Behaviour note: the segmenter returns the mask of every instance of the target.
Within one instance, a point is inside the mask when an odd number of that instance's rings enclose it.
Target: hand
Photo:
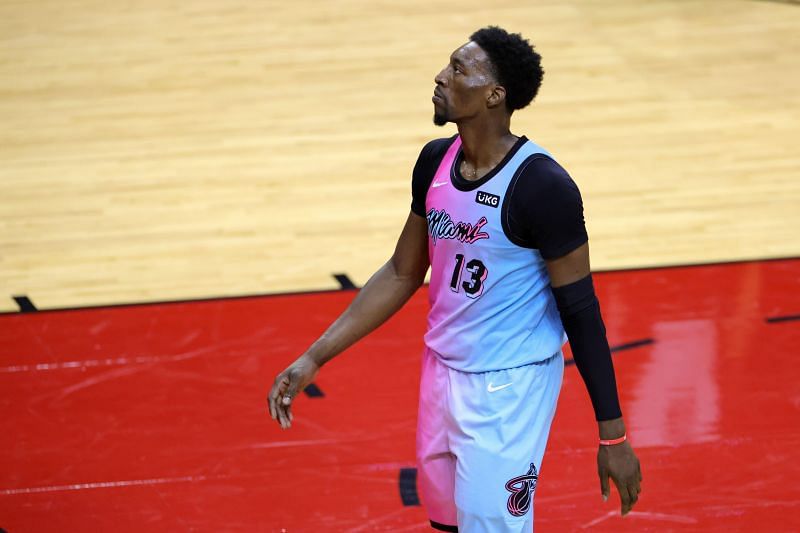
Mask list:
[[[610,495],[609,482],[609,476],[614,482],[621,497],[621,515],[626,515],[638,500],[638,496],[641,491],[641,484],[642,478],[640,464],[628,441],[619,444],[608,446],[600,445],[598,452],[598,472],[600,479],[602,498],[606,501]]]
[[[291,411],[291,405],[298,392],[303,390],[312,381],[319,371],[320,367],[312,358],[304,354],[277,376],[268,397],[270,414],[273,420],[277,420],[283,430],[289,428],[293,419]]]

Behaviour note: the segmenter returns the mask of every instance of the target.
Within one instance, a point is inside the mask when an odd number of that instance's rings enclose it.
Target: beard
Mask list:
[[[448,121],[448,117],[444,114],[437,111],[436,110],[433,117],[433,121],[434,125],[438,126],[442,126],[446,125]]]

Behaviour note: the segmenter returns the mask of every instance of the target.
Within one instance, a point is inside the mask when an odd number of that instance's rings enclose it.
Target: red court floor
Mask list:
[[[322,370],[315,385],[322,396],[305,395],[296,403],[294,428],[284,432],[268,417],[265,398],[275,374],[305,348],[356,294],[351,291],[258,297],[197,302],[1,315],[0,325],[0,430],[5,444],[0,450],[0,528],[8,532],[177,532],[426,531],[424,509],[414,504],[414,440],[418,372],[428,295],[422,289],[394,319]],[[556,418],[535,498],[536,531],[799,531],[800,522],[800,259],[600,273],[596,278],[615,361],[629,434],[643,464],[643,492],[634,512],[623,519],[618,516],[618,498],[602,503],[596,473],[596,427],[585,391],[574,366],[568,366]],[[401,497],[401,471],[407,504]]]

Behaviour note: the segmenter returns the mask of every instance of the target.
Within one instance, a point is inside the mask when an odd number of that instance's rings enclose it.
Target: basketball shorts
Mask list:
[[[418,486],[432,526],[437,529],[465,533],[531,532],[533,527],[533,500],[546,444],[562,381],[564,364],[561,351],[543,361],[516,368],[480,373],[464,373],[445,366],[431,350],[426,347],[423,356],[418,417],[417,444]]]

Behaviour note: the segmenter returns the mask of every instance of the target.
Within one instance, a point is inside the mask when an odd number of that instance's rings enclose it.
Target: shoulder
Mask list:
[[[432,179],[449,147],[451,146],[456,137],[455,135],[451,137],[436,139],[428,142],[422,149],[413,170],[413,181],[420,192],[426,189]]]
[[[580,193],[577,185],[569,174],[560,164],[550,157],[544,154],[533,154],[520,167],[515,186],[515,193],[522,193],[524,197],[530,195],[540,198],[544,198],[563,195],[580,197]]]
[[[537,248],[545,259],[559,258],[588,240],[583,214],[583,203],[577,186],[565,169],[552,158],[544,154],[533,154],[519,168],[509,188],[507,222],[509,239],[521,246]]]
[[[450,146],[455,139],[456,135],[446,138],[440,138],[429,141],[423,147],[420,153],[418,160],[424,160],[430,163],[437,162],[437,165],[444,156]]]
[[[455,135],[451,137],[436,139],[428,142],[422,149],[414,167],[412,175],[412,210],[416,215],[425,216],[425,201],[427,192],[431,182],[445,154],[455,139]]]

